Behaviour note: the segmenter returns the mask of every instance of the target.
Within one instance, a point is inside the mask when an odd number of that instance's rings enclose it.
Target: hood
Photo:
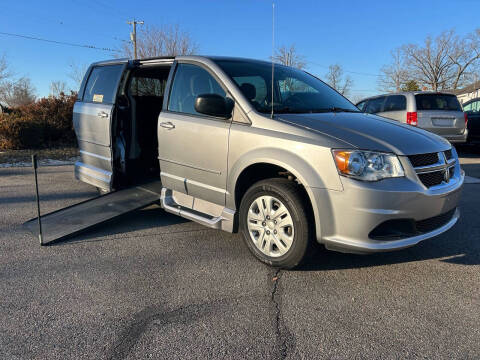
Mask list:
[[[278,114],[276,118],[278,120],[338,139],[349,144],[355,148],[375,151],[392,152],[398,155],[409,155],[444,151],[451,148],[450,142],[436,135],[424,130],[392,120],[374,115],[359,113],[345,113],[296,114]]]

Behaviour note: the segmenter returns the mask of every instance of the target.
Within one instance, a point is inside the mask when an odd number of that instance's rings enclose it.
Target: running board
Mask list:
[[[120,216],[159,202],[159,194],[147,186],[143,185],[113,192],[91,199],[70,206],[41,216],[41,221],[44,244],[68,238],[93,227]],[[38,218],[34,218],[24,223],[24,227],[36,237],[38,233]]]
[[[172,191],[171,189],[163,188],[161,192],[161,197],[160,199],[162,208],[168,212],[196,222],[210,228],[223,230],[229,232],[233,232],[233,228],[235,211],[218,205],[194,198],[188,195],[182,194],[176,191]],[[200,203],[200,205],[195,205],[195,202]]]

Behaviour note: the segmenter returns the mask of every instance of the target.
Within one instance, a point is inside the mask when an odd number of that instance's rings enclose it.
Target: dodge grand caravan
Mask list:
[[[224,57],[179,56],[175,58],[157,58],[137,61],[115,60],[92,64],[84,78],[74,110],[74,124],[82,158],[74,165],[77,178],[108,192],[151,181],[162,183],[158,192],[160,204],[167,211],[211,227],[231,232],[240,231],[249,250],[260,260],[273,266],[291,268],[299,264],[315,240],[329,249],[343,252],[364,253],[402,249],[443,233],[454,225],[459,217],[458,203],[464,178],[455,149],[447,140],[424,130],[381,117],[361,113],[352,103],[317,78],[297,69],[275,64],[272,82],[272,64],[268,62]]]
[[[468,135],[467,123],[468,121],[467,115],[463,112],[459,102],[456,96],[448,93],[430,92],[405,92],[378,96],[363,100],[356,105],[360,110],[367,113],[374,114],[391,119],[427,130],[443,137],[453,143],[466,143]]]

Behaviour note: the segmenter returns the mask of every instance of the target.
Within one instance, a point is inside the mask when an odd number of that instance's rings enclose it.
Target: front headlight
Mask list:
[[[334,150],[332,151],[336,165],[340,175],[346,176],[365,181],[376,181],[387,178],[400,177],[404,176],[403,168],[397,156],[393,154],[358,150]]]

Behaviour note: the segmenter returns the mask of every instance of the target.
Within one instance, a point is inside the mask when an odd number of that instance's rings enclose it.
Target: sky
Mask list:
[[[422,43],[427,35],[437,35],[445,30],[453,29],[463,36],[479,26],[480,0],[361,0],[339,0],[335,1],[315,0],[275,0],[275,47],[295,45],[298,53],[306,59],[307,71],[324,78],[330,64],[339,63],[354,81],[350,98],[357,99],[378,93],[377,82],[381,67],[391,61],[391,50],[406,43]],[[272,51],[272,0],[177,0],[173,1],[79,0],[22,1],[0,0],[0,33],[8,33],[110,49],[120,49],[123,41],[128,40],[131,28],[126,22],[134,18],[156,26],[176,24],[198,43],[198,54],[248,57],[268,60]],[[114,53],[110,51],[71,46],[21,38],[0,34],[0,57],[3,53],[16,77],[29,76],[39,96],[48,96],[51,81],[66,81],[71,88],[75,87],[68,76],[73,62],[79,66],[114,57]]]

